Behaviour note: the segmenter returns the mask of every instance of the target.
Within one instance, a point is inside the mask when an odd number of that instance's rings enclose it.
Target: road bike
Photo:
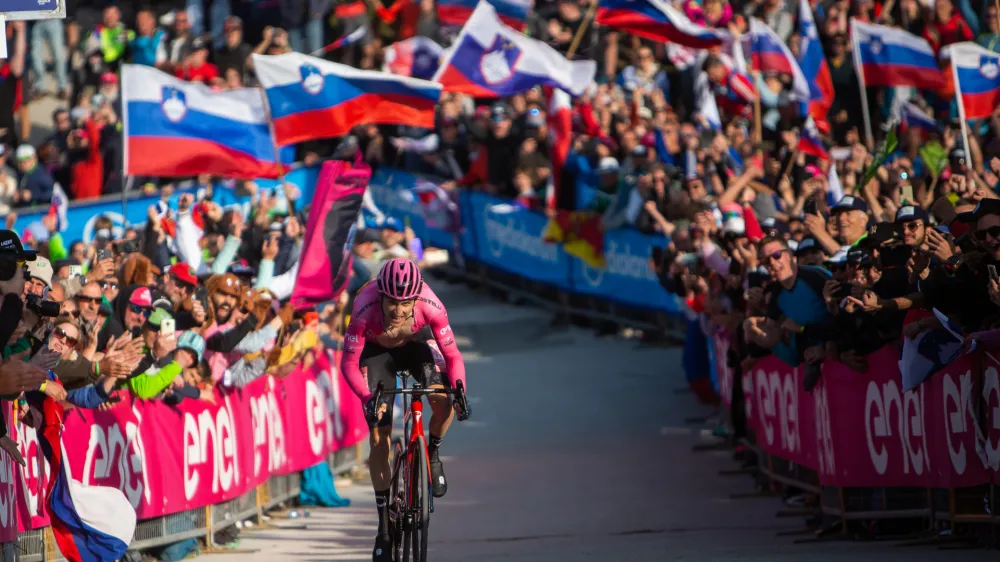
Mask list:
[[[383,396],[404,395],[404,437],[394,438],[392,444],[392,471],[389,506],[390,532],[393,543],[393,558],[398,562],[410,562],[412,556],[412,562],[426,562],[427,558],[430,515],[433,511],[433,498],[429,491],[430,480],[428,447],[423,427],[423,396],[431,394],[446,394],[454,397],[457,410],[468,412],[468,404],[462,382],[458,382],[455,388],[425,388],[415,381],[411,387],[407,387],[408,371],[397,373],[402,381],[402,388],[385,389],[383,383],[379,382],[373,395],[373,404],[380,404]]]

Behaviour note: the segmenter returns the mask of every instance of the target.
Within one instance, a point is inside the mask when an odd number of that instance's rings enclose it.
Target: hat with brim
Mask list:
[[[8,230],[0,230],[0,254],[13,254],[17,260],[24,261],[35,261],[39,253],[33,250],[26,250],[23,246],[19,237],[15,232]]]

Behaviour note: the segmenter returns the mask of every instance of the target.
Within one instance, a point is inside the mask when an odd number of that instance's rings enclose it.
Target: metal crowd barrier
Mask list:
[[[683,341],[686,329],[680,317],[662,312],[645,310],[600,298],[592,295],[575,294],[544,283],[525,278],[487,265],[466,257],[460,266],[452,259],[448,263],[431,267],[429,271],[463,279],[467,282],[507,294],[511,299],[529,302],[550,311],[596,322],[608,322],[643,330],[666,334],[670,338]]]
[[[265,512],[285,502],[293,501],[300,493],[300,472],[286,475],[272,476],[259,486],[236,498],[220,503],[155,518],[138,521],[133,539],[129,546],[129,551],[140,551],[170,544],[190,538],[205,538],[205,551],[211,552],[217,548],[212,539],[216,532],[235,525],[240,521],[256,518],[258,523]],[[18,537],[18,561],[23,562],[58,562],[66,560],[59,551],[50,527],[20,533]],[[337,451],[327,457],[327,461],[334,475],[344,474],[361,465],[367,457],[368,441],[364,440],[356,446]]]

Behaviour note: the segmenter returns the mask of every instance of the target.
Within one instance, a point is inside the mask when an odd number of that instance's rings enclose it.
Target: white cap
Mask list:
[[[598,172],[613,171],[617,171],[620,167],[619,163],[616,158],[609,156],[600,159],[598,167]]]
[[[35,157],[36,153],[35,149],[32,145],[28,144],[22,144],[17,147],[15,154],[15,159],[19,161],[24,160]]]
[[[724,234],[733,234],[739,236],[745,235],[746,228],[745,225],[745,221],[742,217],[733,216],[726,220],[722,228]]]
[[[53,272],[53,268],[48,259],[39,256],[33,261],[26,262],[29,277],[36,278],[44,282],[49,287],[51,288]]]

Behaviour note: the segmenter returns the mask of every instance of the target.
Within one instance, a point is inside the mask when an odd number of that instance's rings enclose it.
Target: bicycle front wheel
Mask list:
[[[413,509],[413,524],[411,528],[412,535],[413,557],[413,562],[427,562],[428,540],[430,517],[430,501],[427,446],[424,438],[420,436],[417,440],[418,447],[414,459],[412,474],[412,481],[414,494]]]

